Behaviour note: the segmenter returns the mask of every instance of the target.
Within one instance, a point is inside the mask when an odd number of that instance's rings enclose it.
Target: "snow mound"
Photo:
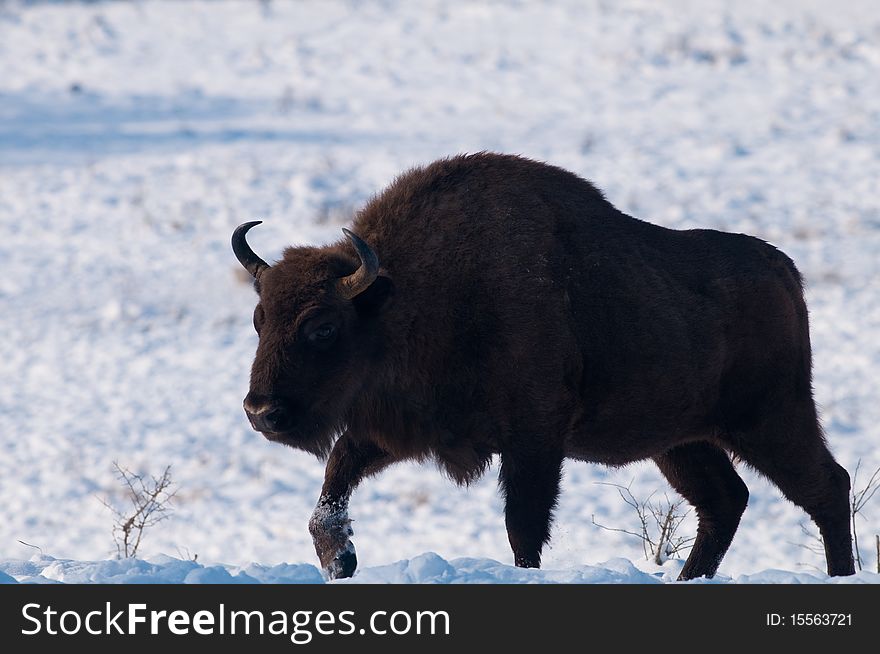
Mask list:
[[[412,559],[362,570],[348,583],[501,583],[524,584],[553,583],[661,583],[657,576],[640,571],[627,559],[614,559],[599,566],[579,566],[561,570],[546,569],[540,570],[518,568],[489,559],[479,558],[460,558],[448,561],[434,553],[426,553]]]
[[[325,581],[317,567],[310,564],[283,564],[268,566],[252,563],[243,567],[218,564],[205,566],[197,562],[160,555],[148,561],[137,559],[90,561],[63,560],[45,556],[29,560],[0,560],[0,583],[144,584],[319,584]],[[681,566],[682,561],[672,561],[652,572],[642,570],[628,559],[616,558],[594,566],[586,565],[560,569],[521,569],[486,558],[459,558],[448,561],[431,551],[410,559],[360,570],[352,579],[332,582],[336,584],[360,583],[374,584],[655,584],[674,581]],[[700,579],[688,583],[786,584],[857,583],[880,584],[880,574],[863,571],[851,577],[833,578],[819,572],[794,572],[779,570],[767,570],[734,578],[719,576],[713,580]]]
[[[0,584],[6,579],[11,583],[57,583],[80,584],[98,583],[107,584],[222,584],[297,583],[324,583],[321,573],[315,566],[307,564],[282,564],[271,567],[251,564],[243,568],[225,565],[203,565],[195,561],[160,555],[147,560],[134,559],[91,561],[82,561],[59,559],[47,556],[36,556],[29,561],[13,560],[0,561]]]

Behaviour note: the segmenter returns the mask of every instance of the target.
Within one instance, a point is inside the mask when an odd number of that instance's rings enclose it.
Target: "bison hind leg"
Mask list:
[[[694,544],[679,577],[680,580],[713,576],[732,541],[748,501],[748,489],[733,467],[727,454],[720,448],[707,442],[695,442],[678,446],[653,459],[672,487],[694,507],[698,518],[698,529]]]
[[[825,442],[817,419],[813,402],[809,401],[784,403],[779,409],[748,431],[738,434],[733,444],[737,454],[776,485],[788,499],[805,510],[819,528],[825,547],[827,569],[829,576],[842,576],[854,574],[849,507],[850,477],[846,470],[835,461]]]

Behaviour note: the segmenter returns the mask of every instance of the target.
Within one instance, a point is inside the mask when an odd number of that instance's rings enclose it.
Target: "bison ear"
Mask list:
[[[386,307],[393,296],[395,290],[393,282],[389,277],[383,275],[379,275],[370,286],[351,300],[358,313],[365,317],[377,315]]]

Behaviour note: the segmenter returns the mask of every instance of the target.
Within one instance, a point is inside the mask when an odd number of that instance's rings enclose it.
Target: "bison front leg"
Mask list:
[[[309,523],[309,527],[317,554],[325,574],[329,579],[346,578],[353,575],[357,566],[355,549],[350,537],[353,533],[348,515],[348,502],[353,491],[362,479],[381,470],[391,462],[389,455],[371,442],[357,442],[346,432],[336,443],[329,457],[325,473],[325,478],[320,498]]]
[[[505,496],[505,520],[510,544],[513,551],[515,565],[519,567],[536,568],[540,567],[542,547],[549,539],[552,516],[558,497],[563,457],[547,452],[503,452],[500,475],[501,486]]]

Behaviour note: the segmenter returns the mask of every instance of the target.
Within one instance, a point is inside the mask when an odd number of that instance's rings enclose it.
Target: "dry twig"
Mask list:
[[[160,522],[168,517],[172,509],[170,503],[176,492],[170,490],[172,484],[170,471],[171,467],[167,466],[159,477],[150,476],[148,480],[142,475],[136,474],[114,462],[114,468],[118,477],[125,487],[131,504],[131,510],[127,512],[120,511],[106,500],[101,500],[104,505],[113,512],[116,520],[112,530],[117,549],[118,558],[135,558],[146,529]]]
[[[689,511],[682,512],[683,498],[672,502],[665,493],[663,502],[651,503],[653,493],[644,501],[637,500],[628,486],[604,482],[596,482],[602,485],[614,487],[624,502],[634,510],[639,520],[639,531],[609,527],[596,522],[595,516],[591,517],[593,524],[605,530],[618,532],[633,536],[641,540],[646,560],[652,560],[659,566],[669,558],[677,555],[692,545],[695,537],[685,538],[676,534]]]
[[[852,477],[852,489],[850,495],[850,510],[852,531],[855,554],[855,561],[859,570],[862,570],[862,565],[858,539],[857,524],[856,517],[865,518],[863,510],[880,488],[880,467],[877,468],[871,476],[864,488],[857,490],[855,488],[858,475],[861,465],[861,459],[859,459]],[[878,555],[878,570],[880,570],[880,555]]]

